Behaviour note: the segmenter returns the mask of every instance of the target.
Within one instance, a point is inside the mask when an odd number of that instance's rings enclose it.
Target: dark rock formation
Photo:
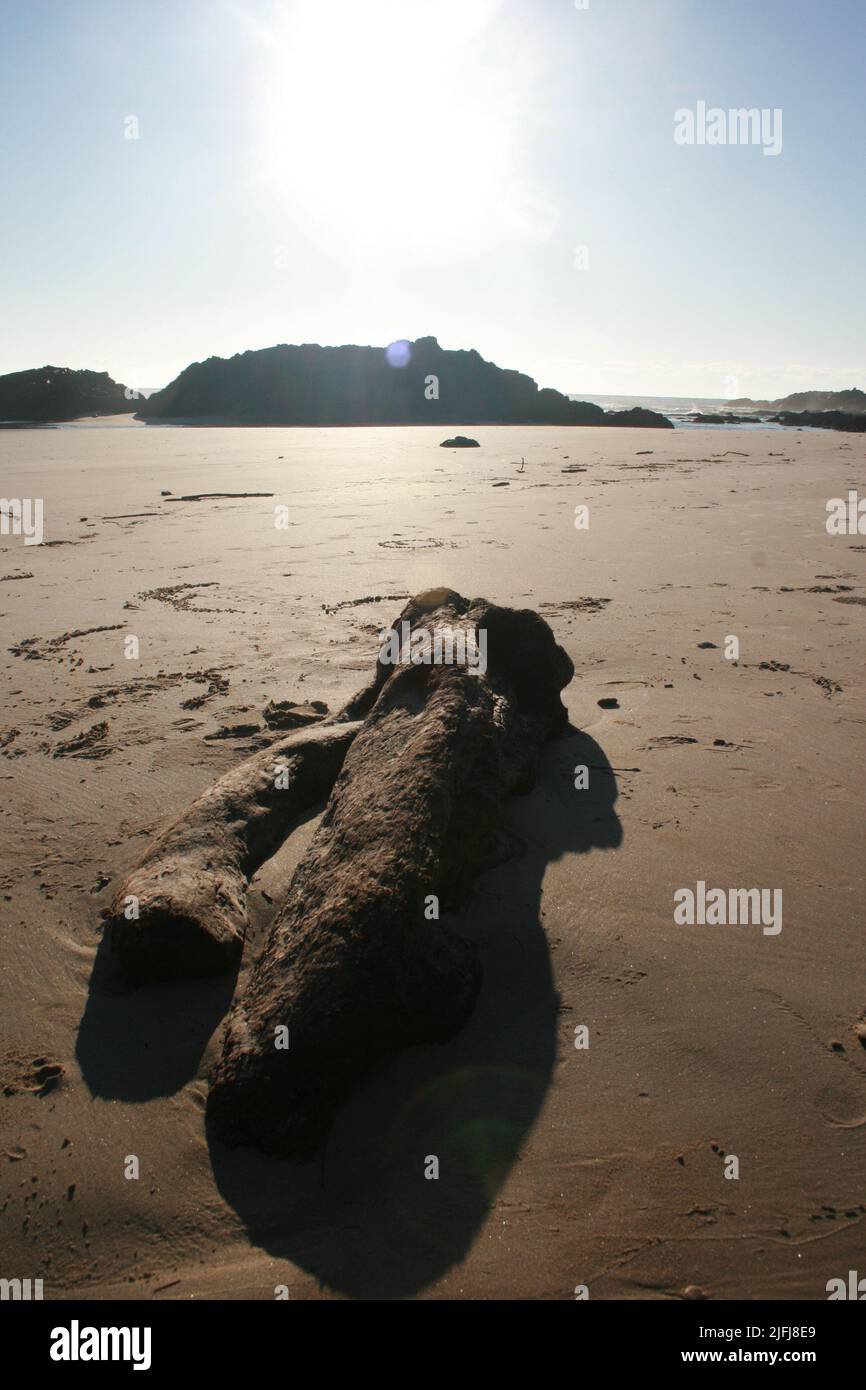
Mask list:
[[[753,410],[772,410],[778,412],[812,412],[837,411],[849,414],[866,414],[866,393],[856,388],[839,391],[809,391],[797,392],[773,401],[742,398],[728,402],[731,408],[749,408]]]
[[[639,422],[610,418],[599,406],[570,400],[556,390],[540,389],[530,377],[484,360],[476,351],[444,351],[432,336],[410,343],[407,365],[391,366],[382,348],[363,346],[282,345],[189,365],[172,383],[139,405],[139,417],[146,420],[169,419],[185,423],[310,425],[517,424],[601,425],[623,423],[664,426],[670,423],[653,412],[643,412]]]
[[[708,425],[754,423],[754,417],[739,416],[732,413],[716,414],[699,412],[689,417],[692,423]]]
[[[772,417],[772,422],[792,427],[809,427],[830,429],[851,432],[866,432],[866,415],[845,413],[837,411],[823,411],[815,412],[804,411],[800,412],[784,412]]]
[[[444,908],[460,900],[489,854],[505,795],[529,787],[543,741],[567,729],[567,715],[559,694],[573,676],[573,665],[545,622],[533,612],[500,608],[481,599],[469,602],[450,590],[435,590],[411,600],[391,632],[402,633],[401,664],[388,665],[381,651],[374,681],[361,702],[376,700],[349,752],[318,830],[290,885],[288,896],[230,1020],[207,1106],[215,1137],[278,1153],[301,1156],[316,1146],[339,1099],[377,1060],[413,1044],[445,1041],[463,1026],[474,1005],[482,976],[475,946],[439,921],[429,895],[436,895]],[[425,644],[452,639],[476,637],[487,667],[424,660]],[[403,664],[408,652],[420,664]]]
[[[348,747],[361,725],[357,722],[337,722],[299,729],[232,769],[207,790],[162,834],[124,881],[107,912],[111,946],[131,981],[205,976],[220,973],[238,962],[247,926],[246,890],[250,876],[281,845],[298,814],[328,797]]]
[[[672,422],[666,417],[644,407],[635,407],[625,410],[607,412],[602,423],[613,426],[626,427],[655,428],[674,428]]]
[[[139,402],[126,399],[124,386],[113,381],[107,373],[48,366],[41,368],[0,376],[0,421],[19,422],[59,422],[89,415],[131,413],[138,408]]]
[[[465,436],[459,435],[442,441],[440,447],[459,448],[480,447],[478,441]]]

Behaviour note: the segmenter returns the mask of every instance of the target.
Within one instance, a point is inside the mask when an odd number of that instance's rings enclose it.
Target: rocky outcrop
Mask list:
[[[282,345],[189,365],[172,383],[139,405],[139,416],[146,420],[168,419],[186,424],[274,424],[302,426],[420,424],[438,425],[513,424],[603,425],[622,423],[667,426],[665,418],[647,410],[639,421],[611,419],[598,405],[573,401],[556,390],[540,389],[530,377],[484,360],[477,351],[445,351],[432,336],[404,344],[398,356],[378,347],[356,346]]]
[[[126,399],[124,386],[113,381],[107,373],[48,366],[0,376],[0,421],[28,423],[35,422],[59,422],[91,415],[130,413],[138,409],[138,402]]]
[[[866,393],[857,388],[838,391],[807,391],[797,392],[775,400],[754,400],[743,398],[727,402],[732,409],[747,408],[754,410],[772,410],[778,412],[812,412],[837,411],[846,414],[866,414]]]
[[[438,920],[438,910],[461,900],[490,851],[505,796],[530,786],[541,744],[568,726],[560,692],[573,676],[572,663],[540,616],[437,590],[411,601],[392,630],[401,661],[392,665],[381,653],[372,687],[376,699],[350,749],[315,837],[297,870],[246,988],[231,1014],[208,1102],[208,1118],[216,1137],[282,1154],[303,1155],[316,1145],[339,1098],[378,1060],[409,1045],[444,1041],[464,1025],[480,987],[481,969],[475,946]],[[465,650],[467,661],[435,661],[439,651]]]
[[[815,412],[804,411],[800,412],[783,412],[771,418],[772,422],[792,427],[808,427],[838,430],[848,432],[866,432],[866,415],[844,413],[837,411],[825,411]]]
[[[644,407],[636,407],[625,410],[607,412],[603,423],[612,426],[646,428],[662,428],[673,429],[674,425],[666,417]]]
[[[754,423],[754,417],[739,416],[729,412],[723,413],[705,413],[697,412],[689,417],[691,423],[709,425]]]

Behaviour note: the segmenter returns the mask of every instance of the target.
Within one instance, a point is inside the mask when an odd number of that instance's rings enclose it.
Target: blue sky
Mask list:
[[[134,387],[161,386],[191,361],[281,342],[378,343],[430,333],[570,392],[772,397],[802,387],[866,386],[864,233],[866,140],[865,0],[587,0],[424,0],[0,0],[0,373],[48,363],[105,370]],[[783,142],[777,158],[755,145],[677,145],[675,111],[708,107],[781,109]]]

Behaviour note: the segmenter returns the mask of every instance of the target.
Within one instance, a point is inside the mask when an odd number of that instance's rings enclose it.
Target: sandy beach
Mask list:
[[[866,765],[866,538],[826,533],[826,502],[863,485],[863,436],[789,430],[463,427],[482,447],[445,451],[436,429],[179,429],[108,419],[59,429],[3,431],[4,493],[44,499],[44,545],[1,537],[0,897],[4,958],[0,1060],[0,1235],[6,1272],[44,1280],[45,1297],[160,1299],[326,1297],[571,1299],[582,1285],[592,1298],[826,1299],[826,1282],[861,1266],[866,1215],[866,993],[863,978],[862,768]],[[413,1049],[379,1068],[341,1110],[324,1151],[303,1165],[209,1143],[202,1111],[226,1013],[317,823],[308,819],[253,880],[250,935],[239,978],[121,989],[102,941],[101,911],[152,837],[221,773],[269,738],[261,713],[268,700],[325,700],[333,711],[370,676],[380,632],[412,595],[437,584],[543,614],[577,672],[563,694],[574,731],[548,746],[535,790],[507,805],[507,847],[453,923],[482,946],[484,988],[468,1027],[446,1047]],[[782,928],[675,923],[674,893],[698,885],[783,891]],[[214,491],[271,497],[171,500]],[[425,1156],[440,1156],[440,1181],[424,1180]],[[589,788],[575,789],[575,767],[589,768]]]

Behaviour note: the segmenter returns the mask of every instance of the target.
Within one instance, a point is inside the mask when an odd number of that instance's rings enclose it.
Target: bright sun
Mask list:
[[[501,196],[509,162],[512,122],[507,93],[494,71],[483,69],[484,44],[476,42],[497,10],[500,0],[440,0],[432,7],[401,0],[367,0],[363,3],[300,0],[279,14],[268,34],[259,98],[261,172],[271,190],[283,198],[285,209],[316,235],[389,251],[403,244],[446,252],[457,239],[462,244],[476,240],[492,201]]]

